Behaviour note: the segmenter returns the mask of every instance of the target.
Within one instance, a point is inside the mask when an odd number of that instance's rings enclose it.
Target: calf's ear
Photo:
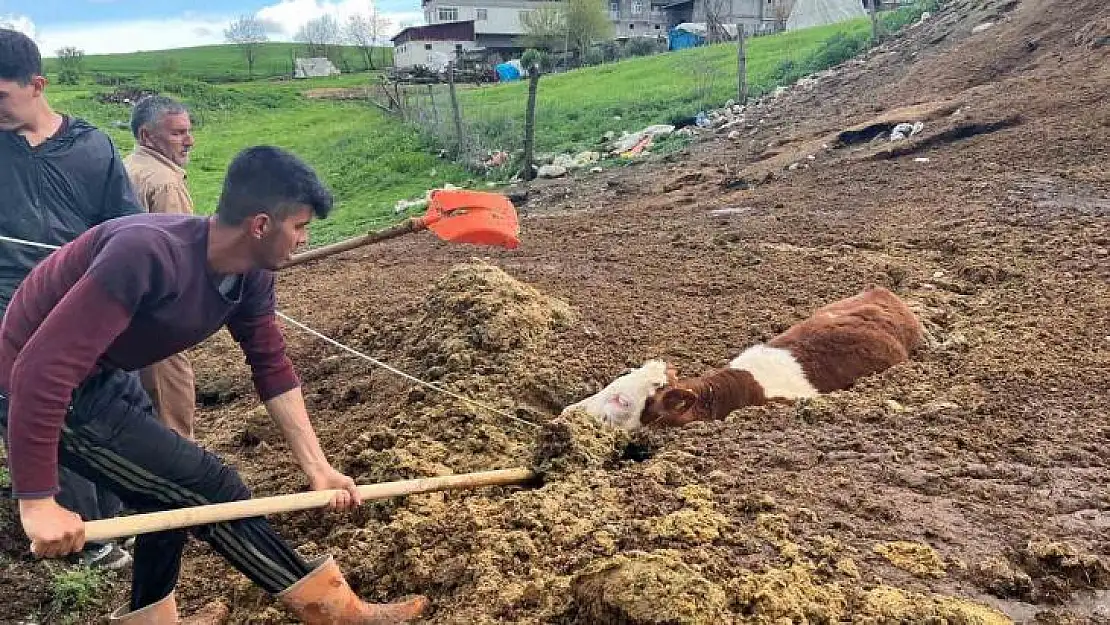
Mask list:
[[[660,401],[662,410],[664,414],[676,416],[693,408],[697,400],[697,395],[691,390],[679,388],[672,388],[665,391]]]

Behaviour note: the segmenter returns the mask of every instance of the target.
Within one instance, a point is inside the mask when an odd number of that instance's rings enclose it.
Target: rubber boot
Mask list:
[[[109,622],[122,625],[224,625],[230,615],[230,611],[226,605],[220,602],[212,602],[206,605],[196,615],[183,619],[179,619],[175,596],[172,591],[169,595],[155,603],[135,611],[125,613],[126,607],[119,608],[109,617]]]
[[[420,595],[387,604],[370,604],[362,601],[349,586],[337,564],[331,556],[325,556],[312,562],[313,571],[277,596],[279,600],[305,625],[391,625],[408,622],[422,616],[429,604],[428,599]]]

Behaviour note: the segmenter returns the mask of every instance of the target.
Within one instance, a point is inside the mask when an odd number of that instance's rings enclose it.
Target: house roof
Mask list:
[[[411,41],[475,41],[474,20],[469,20],[405,28],[391,39],[395,45]]]

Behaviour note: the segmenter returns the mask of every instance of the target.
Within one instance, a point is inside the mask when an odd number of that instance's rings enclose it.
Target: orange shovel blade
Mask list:
[[[519,245],[519,225],[517,212],[509,199],[499,194],[484,192],[452,189],[433,191],[428,206],[428,210],[422,220],[426,227],[445,241],[516,249]]]

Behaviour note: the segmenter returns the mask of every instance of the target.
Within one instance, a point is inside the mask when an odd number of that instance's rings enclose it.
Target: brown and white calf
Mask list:
[[[697,378],[676,379],[673,367],[668,367],[668,384],[647,398],[638,425],[679,426],[693,421],[722,419],[736,409],[777,400],[792,400],[848,388],[862,377],[885,370],[906,360],[922,341],[923,329],[919,320],[902,300],[885,288],[873,287],[856,295],[827,305],[766,343],[750,347],[730,362],[728,367]]]

